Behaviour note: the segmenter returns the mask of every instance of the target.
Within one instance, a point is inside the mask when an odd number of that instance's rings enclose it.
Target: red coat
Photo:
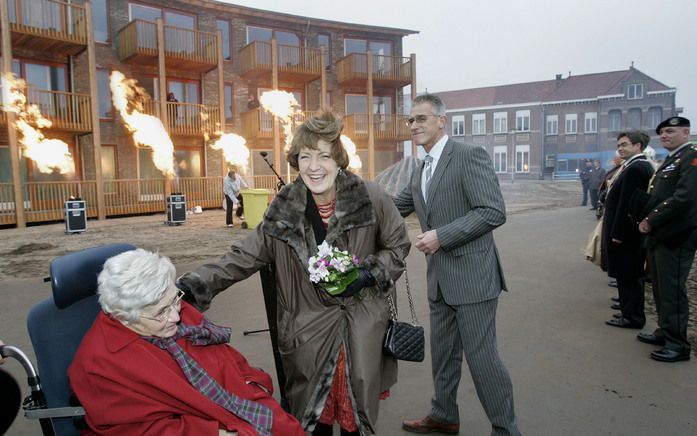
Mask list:
[[[141,339],[139,335],[100,311],[93,325],[84,338],[68,371],[71,387],[85,409],[89,430],[84,434],[123,435],[218,435],[219,429],[238,432],[240,436],[252,436],[257,434],[251,425],[205,397],[191,385],[169,353]],[[272,430],[274,435],[305,435],[297,419],[285,412],[270,394],[255,384],[262,385],[272,392],[272,379],[267,373],[251,367],[241,353],[227,344],[194,346],[183,338],[177,342],[224,388],[240,397],[260,402],[271,408],[274,415]],[[185,324],[198,325],[204,315],[183,301],[181,319]]]

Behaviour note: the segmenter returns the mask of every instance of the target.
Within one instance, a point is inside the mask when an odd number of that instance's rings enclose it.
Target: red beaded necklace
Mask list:
[[[324,222],[328,221],[334,212],[335,208],[336,200],[334,199],[329,202],[330,203],[324,204],[317,204],[318,211],[320,216]]]

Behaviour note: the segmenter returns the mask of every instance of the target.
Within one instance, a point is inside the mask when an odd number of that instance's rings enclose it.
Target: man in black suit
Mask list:
[[[629,217],[629,200],[637,189],[645,192],[653,172],[653,167],[642,152],[651,140],[648,132],[641,130],[629,130],[619,134],[617,138],[617,152],[624,162],[615,174],[605,197],[603,221],[603,246],[606,250],[607,270],[610,277],[616,278],[619,296],[621,312],[621,316],[605,321],[608,325],[624,328],[641,328],[645,325],[643,280],[644,274],[645,250],[642,245],[637,223]]]
[[[652,359],[664,362],[675,362],[690,359],[690,345],[687,340],[688,304],[686,289],[686,280],[693,261],[697,244],[697,145],[689,143],[690,123],[686,118],[674,116],[660,123],[656,129],[663,147],[670,153],[658,170],[649,185],[650,198],[644,210],[645,218],[639,223],[639,231],[647,235],[647,256],[658,317],[658,329],[652,334],[638,334],[639,341],[663,346],[663,349],[651,352]]]

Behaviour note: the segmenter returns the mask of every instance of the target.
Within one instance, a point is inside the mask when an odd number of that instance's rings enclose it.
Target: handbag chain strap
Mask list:
[[[418,323],[412,296],[410,291],[410,287],[407,270],[405,269],[404,273],[405,281],[405,285],[409,303],[413,325],[417,325]],[[390,316],[393,321],[398,321],[396,308],[395,303],[392,297],[391,293],[387,293],[387,298],[390,310]]]

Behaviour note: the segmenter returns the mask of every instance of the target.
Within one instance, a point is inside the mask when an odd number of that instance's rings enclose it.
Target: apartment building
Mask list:
[[[164,197],[175,190],[186,194],[190,206],[219,207],[222,203],[222,179],[228,167],[220,151],[210,148],[221,132],[238,134],[245,138],[252,154],[247,177],[258,187],[274,187],[275,179],[259,152],[266,152],[267,158],[285,178],[294,176],[285,162],[283,133],[276,119],[258,105],[264,91],[278,89],[293,93],[301,108],[294,122],[326,108],[345,116],[345,133],[355,142],[363,164],[361,174],[368,179],[400,158],[400,144],[410,138],[403,113],[403,87],[416,88],[415,55],[402,56],[402,39],[416,31],[310,18],[244,7],[210,0],[7,0],[1,7],[3,71],[11,71],[29,83],[26,93],[29,104],[36,104],[53,125],[41,131],[43,135],[67,142],[76,168],[66,174],[41,172],[21,151],[11,113],[0,113],[0,225],[9,226],[63,219],[63,201],[72,195],[86,199],[90,218],[164,211]],[[153,164],[150,148],[137,148],[111,101],[109,74],[116,69],[135,81],[149,94],[142,111],[161,119],[174,145],[175,177],[168,179]]]
[[[606,167],[616,152],[616,134],[627,128],[644,128],[652,133],[651,145],[656,151],[659,158],[666,154],[654,132],[659,121],[683,111],[675,105],[676,89],[664,84],[633,67],[626,70],[579,75],[557,76],[552,80],[451,91],[437,93],[446,104],[448,119],[447,132],[455,140],[485,147],[492,158],[496,171],[502,179],[520,179],[565,178],[574,177],[585,159],[599,159]]]

